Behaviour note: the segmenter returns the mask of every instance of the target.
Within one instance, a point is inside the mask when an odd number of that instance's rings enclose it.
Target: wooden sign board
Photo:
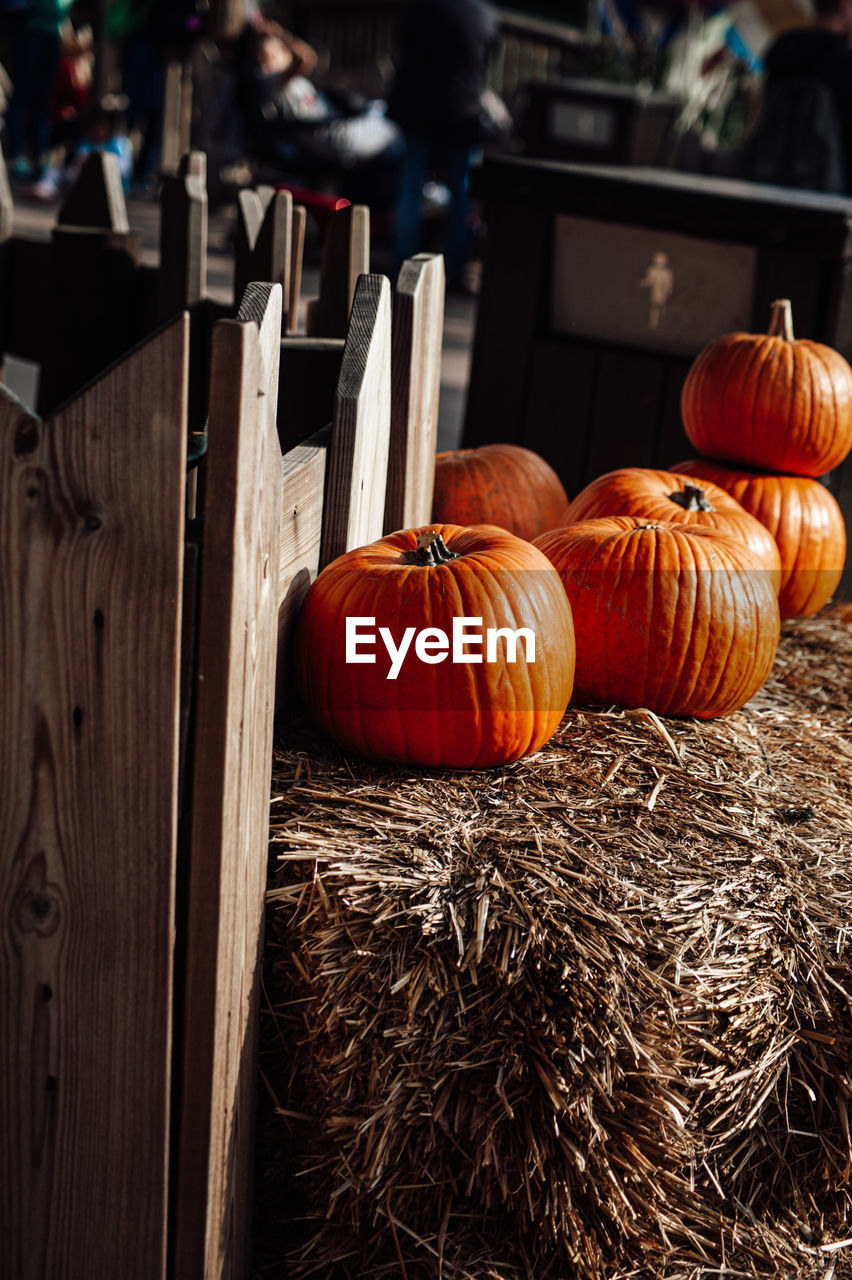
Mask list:
[[[720,334],[749,329],[753,310],[757,252],[753,246],[721,242],[664,229],[651,229],[559,214],[554,219],[554,263],[551,305],[553,330],[557,333],[691,356]]]

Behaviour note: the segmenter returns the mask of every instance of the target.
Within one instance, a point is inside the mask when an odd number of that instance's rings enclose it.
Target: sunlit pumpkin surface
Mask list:
[[[513,444],[494,444],[440,453],[436,457],[433,521],[460,525],[495,524],[521,538],[530,540],[555,525],[568,500],[562,482],[547,462],[533,451]]]
[[[708,481],[699,484],[696,479],[670,471],[633,467],[615,470],[595,479],[580,492],[563,513],[560,523],[569,524],[593,518],[616,515],[632,515],[651,522],[663,521],[708,528],[727,534],[746,544],[758,555],[764,567],[771,571],[778,587],[781,580],[781,562],[777,544],[768,529],[723,488]]]
[[[782,619],[815,614],[830,598],[841,579],[846,555],[846,533],[842,511],[829,490],[819,481],[805,477],[748,471],[728,467],[703,459],[694,459],[677,465],[680,472],[709,480],[723,488],[768,529],[778,545],[781,561],[781,580],[779,602]]]
[[[344,749],[366,758],[435,767],[483,768],[519,758],[543,745],[557,728],[571,696],[575,656],[571,611],[558,574],[539,550],[499,528],[432,525],[454,558],[434,565],[409,563],[425,530],[403,530],[338,558],[321,573],[305,597],[296,638],[295,668],[305,707],[319,727]],[[519,645],[515,661],[508,661],[505,642],[498,642],[496,662],[454,663],[449,655],[439,663],[422,662],[411,649],[394,680],[388,679],[392,661],[381,643],[374,646],[375,664],[346,662],[346,619],[375,618],[375,627],[387,627],[398,646],[407,628],[438,628],[450,634],[454,618],[482,618],[482,628],[529,628],[535,635],[535,662],[527,662],[523,645]]]
[[[772,578],[746,546],[711,530],[666,524],[654,525],[636,518],[624,516],[589,520],[542,535],[536,542],[560,572],[571,604],[577,649],[574,702],[648,708],[660,714],[706,718],[727,714],[743,705],[763,683],[774,661],[780,630],[778,602]]]

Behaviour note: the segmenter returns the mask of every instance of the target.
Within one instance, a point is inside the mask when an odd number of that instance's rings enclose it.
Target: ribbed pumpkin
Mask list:
[[[435,767],[484,768],[516,759],[542,746],[557,728],[571,695],[575,655],[571,612],[558,574],[538,549],[498,528],[439,525],[399,531],[365,547],[345,553],[324,569],[308,591],[298,621],[294,669],[305,706],[317,725],[345,750],[376,760]],[[534,635],[534,661],[521,639],[512,661],[505,640],[496,641],[494,660],[488,662],[486,646],[464,645],[467,653],[480,653],[479,663],[455,662],[451,653],[440,658],[435,631],[422,642],[415,635],[394,679],[388,678],[393,665],[378,630],[385,627],[397,649],[411,627],[417,634],[430,627],[451,636],[455,619],[481,619],[481,629],[529,629]],[[358,653],[375,661],[346,662],[346,621],[357,618],[361,632],[376,631],[375,644],[359,644]]]
[[[681,408],[685,432],[696,450],[706,457],[766,470],[815,477],[825,474],[842,461],[852,448],[852,368],[836,350],[819,342],[794,339],[790,303],[785,299],[774,302],[767,335],[735,332],[716,339],[701,351],[689,370],[682,390]]]
[[[763,683],[773,663],[781,628],[775,587],[753,552],[737,540],[708,529],[650,522],[627,516],[593,519],[542,534],[535,542],[559,571],[572,606],[577,650],[574,702],[648,708],[660,714],[708,718],[726,714],[745,704]]]
[[[512,444],[490,444],[474,449],[464,449],[440,453],[436,457],[435,480],[432,514],[433,521],[467,525],[484,523],[496,525],[528,541],[553,525],[569,500],[558,475],[544,459],[531,450]]]
[[[750,514],[725,490],[708,481],[697,482],[691,477],[649,468],[621,468],[602,475],[590,483],[575,497],[561,517],[560,523],[569,524],[593,518],[615,515],[630,515],[652,522],[670,522],[713,529],[742,541],[754,551],[768,570],[775,575],[776,586],[780,585],[781,567],[777,543],[763,524]]]
[[[818,480],[797,476],[761,473],[730,468],[704,459],[693,459],[677,465],[677,470],[721,486],[765,526],[777,542],[782,565],[779,603],[782,618],[813,615],[828,601],[840,581],[846,556],[846,533],[843,515],[833,495]]]

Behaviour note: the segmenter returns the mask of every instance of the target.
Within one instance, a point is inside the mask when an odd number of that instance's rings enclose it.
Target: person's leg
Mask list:
[[[407,136],[405,142],[405,151],[400,164],[395,216],[394,247],[395,270],[398,271],[404,260],[418,252],[420,245],[422,189],[427,175],[430,158],[430,149],[427,143],[420,139]]]
[[[467,145],[451,145],[445,148],[443,159],[445,181],[450,193],[451,201],[447,217],[444,242],[447,282],[450,287],[464,286],[469,246],[469,178],[472,148]]]

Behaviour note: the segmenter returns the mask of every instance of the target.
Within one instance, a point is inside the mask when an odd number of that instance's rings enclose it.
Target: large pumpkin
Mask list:
[[[482,768],[514,760],[542,746],[557,728],[571,695],[575,656],[571,612],[558,574],[538,549],[498,528],[442,526],[396,532],[372,544],[340,556],[322,571],[306,595],[296,632],[295,673],[306,708],[319,727],[344,749],[366,758],[424,766]],[[457,643],[453,636],[462,630],[474,639]],[[514,632],[517,643],[493,632]]]
[[[512,444],[492,444],[474,448],[439,453],[436,458],[435,479],[432,515],[433,521],[461,525],[494,524],[526,540],[530,540],[546,529],[553,527],[569,499],[557,474],[545,460],[531,450]]]
[[[648,468],[622,468],[602,475],[590,483],[575,497],[561,517],[560,523],[569,524],[593,518],[615,515],[631,515],[653,522],[663,521],[714,529],[742,541],[754,551],[768,570],[775,576],[776,585],[780,584],[781,565],[777,544],[763,524],[750,514],[726,491],[709,481],[698,483],[696,478]]]
[[[647,708],[664,715],[710,718],[728,713],[743,705],[763,683],[774,661],[780,630],[778,603],[772,581],[752,551],[732,538],[707,529],[616,516],[594,519],[544,533],[535,542],[559,571],[572,606],[577,650],[574,702]]]
[[[677,465],[677,470],[721,486],[765,526],[777,542],[781,559],[781,582],[779,600],[782,618],[813,615],[828,601],[840,581],[846,556],[846,535],[843,515],[833,495],[818,480],[796,476],[738,470],[703,459],[695,459]]]
[[[697,451],[707,457],[766,470],[815,477],[823,475],[842,462],[852,447],[852,368],[836,350],[819,342],[794,339],[789,300],[775,301],[767,335],[736,332],[718,338],[703,349],[689,369],[682,392],[681,408],[685,432]]]

